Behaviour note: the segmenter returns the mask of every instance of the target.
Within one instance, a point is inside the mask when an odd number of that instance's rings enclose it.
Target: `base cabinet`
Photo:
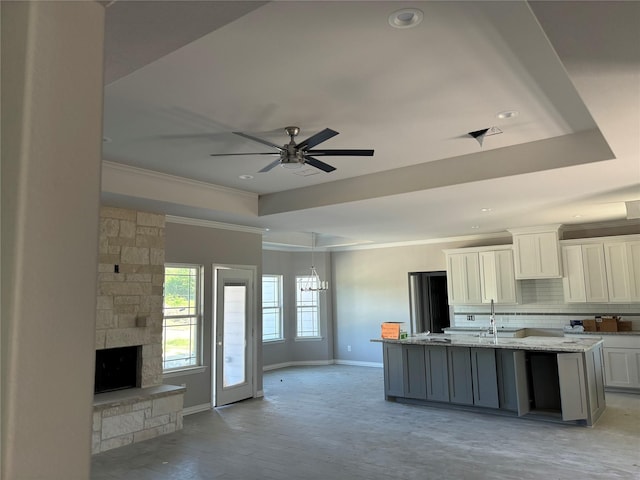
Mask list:
[[[401,344],[383,343],[383,350],[384,378],[384,388],[386,397],[400,397],[404,396],[404,378],[403,355],[403,347]]]
[[[447,347],[443,346],[425,346],[425,359],[426,381],[427,390],[426,391],[427,400],[443,402],[450,402],[448,366],[447,351]]]
[[[603,350],[604,354],[605,376],[605,383],[607,387],[611,387],[623,389],[640,389],[640,348],[611,348],[605,347]]]
[[[601,343],[584,353],[563,353],[455,346],[400,344],[384,342],[383,346],[385,395],[388,400],[409,399],[413,401],[444,402],[459,406],[480,407],[510,412],[522,416],[531,413],[537,417],[554,418],[591,425],[599,418],[605,408],[603,362]]]
[[[498,385],[496,359],[496,349],[475,348],[471,348],[471,362],[473,385],[473,395],[474,405],[479,406],[493,408],[499,408]]]

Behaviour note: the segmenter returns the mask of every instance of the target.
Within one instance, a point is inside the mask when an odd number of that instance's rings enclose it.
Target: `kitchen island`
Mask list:
[[[592,339],[557,337],[494,338],[490,337],[436,334],[415,336],[400,340],[378,339],[370,340],[382,343],[383,349],[385,399],[392,401],[458,409],[470,409],[481,412],[574,423],[589,426],[594,424],[606,408],[602,361],[602,339]]]

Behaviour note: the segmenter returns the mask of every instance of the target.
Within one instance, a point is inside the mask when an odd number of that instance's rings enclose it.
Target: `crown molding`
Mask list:
[[[103,169],[111,170],[118,173],[122,173],[130,175],[141,176],[151,179],[159,180],[165,182],[171,182],[185,186],[192,187],[214,191],[219,193],[244,196],[253,199],[258,199],[258,194],[241,190],[205,182],[163,173],[122,164],[106,160],[102,160]]]
[[[166,215],[165,220],[170,223],[180,224],[210,228],[237,231],[247,233],[263,234],[265,230],[261,228],[232,224],[200,219],[177,216],[170,215]]]

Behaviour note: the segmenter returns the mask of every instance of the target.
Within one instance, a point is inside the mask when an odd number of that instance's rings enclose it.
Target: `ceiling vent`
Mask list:
[[[503,133],[502,130],[495,126],[487,128],[471,132],[467,134],[476,139],[481,147],[485,137],[499,134]]]

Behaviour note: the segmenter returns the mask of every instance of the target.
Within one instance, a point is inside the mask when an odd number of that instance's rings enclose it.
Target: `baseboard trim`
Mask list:
[[[286,362],[277,364],[267,365],[263,366],[263,372],[273,370],[295,366],[314,366],[329,365],[334,364],[334,360],[317,360],[315,361],[298,361]]]
[[[192,414],[199,413],[204,411],[211,410],[212,408],[211,404],[207,403],[206,404],[202,404],[189,407],[185,407],[183,410],[183,416],[191,415]]]
[[[335,364],[344,365],[357,366],[368,367],[379,368],[383,368],[383,363],[373,362],[352,361],[346,360],[339,360],[335,359],[334,362]]]
[[[334,364],[356,366],[379,368],[383,368],[383,363],[373,362],[354,361],[344,360],[339,360],[334,360],[301,361],[293,361],[263,366],[263,372],[296,366],[313,366],[330,365]]]

